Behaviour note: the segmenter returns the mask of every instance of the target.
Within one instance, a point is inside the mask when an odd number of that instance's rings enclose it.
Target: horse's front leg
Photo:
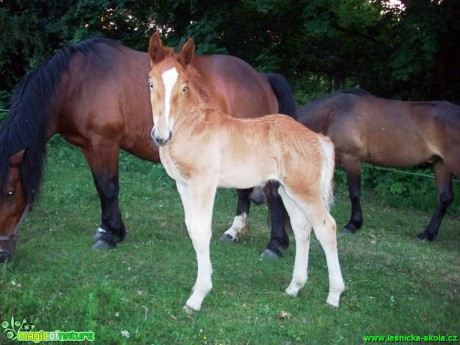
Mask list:
[[[99,194],[102,213],[101,224],[93,237],[96,241],[92,248],[98,249],[115,248],[118,242],[123,241],[126,235],[125,227],[123,223],[119,206],[118,196],[119,190],[118,168],[119,162],[119,149],[117,144],[111,142],[98,145],[93,145],[92,150],[82,150],[91,170],[98,195]]]
[[[237,189],[238,201],[237,205],[236,214],[232,226],[219,238],[223,241],[232,242],[237,242],[242,236],[246,235],[249,230],[249,214],[251,198],[252,188],[247,189]]]
[[[217,184],[203,179],[199,181],[189,181],[188,186],[188,190],[180,192],[182,198],[188,195],[189,199],[189,204],[190,216],[187,216],[188,211],[186,209],[186,223],[189,223],[188,232],[196,254],[198,268],[196,282],[191,295],[184,306],[185,312],[199,311],[203,300],[212,288],[212,267],[210,257],[210,242],[212,235],[211,224],[213,207]],[[187,204],[187,201],[182,200],[183,204]]]

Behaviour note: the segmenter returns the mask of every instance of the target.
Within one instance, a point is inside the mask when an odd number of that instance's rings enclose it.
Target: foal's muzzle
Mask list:
[[[172,136],[172,133],[169,129],[166,136],[164,137],[161,136],[156,129],[157,128],[153,128],[151,134],[151,136],[156,145],[160,147],[164,146],[171,140]]]

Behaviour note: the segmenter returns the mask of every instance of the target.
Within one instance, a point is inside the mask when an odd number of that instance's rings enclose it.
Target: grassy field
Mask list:
[[[23,319],[36,326],[35,330],[54,331],[94,331],[97,344],[362,344],[366,335],[460,335],[460,263],[459,259],[460,223],[458,216],[447,215],[436,242],[429,243],[413,240],[427,223],[431,214],[417,210],[391,208],[368,190],[363,199],[365,225],[360,233],[352,236],[339,236],[339,253],[343,275],[348,289],[341,299],[341,306],[337,309],[325,304],[328,288],[327,270],[324,255],[317,240],[313,238],[310,252],[309,281],[296,299],[282,294],[290,281],[294,258],[293,246],[281,260],[260,261],[258,256],[269,239],[269,228],[266,206],[252,208],[250,234],[243,242],[231,245],[220,242],[219,237],[232,222],[237,194],[231,190],[220,190],[215,204],[211,250],[214,272],[213,277],[214,289],[205,300],[201,312],[188,316],[182,310],[195,279],[196,265],[193,250],[183,225],[183,211],[173,183],[160,166],[123,156],[121,167],[121,207],[129,233],[125,242],[113,251],[93,251],[91,238],[100,221],[100,207],[89,169],[76,149],[55,150],[51,149],[41,201],[23,224],[14,261],[0,267],[0,322]],[[336,187],[336,201],[332,211],[339,227],[344,225],[349,216],[349,203],[343,184]],[[9,344],[5,334],[0,334],[0,344]]]

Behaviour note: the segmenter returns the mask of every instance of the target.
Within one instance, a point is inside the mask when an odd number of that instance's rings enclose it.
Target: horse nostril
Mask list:
[[[0,252],[0,263],[6,263],[11,259],[11,255],[7,252],[2,250]]]
[[[151,135],[153,140],[157,146],[164,146],[171,140],[172,136],[172,132],[170,131],[168,131],[168,137],[166,138],[161,138],[158,134],[158,132],[154,129],[153,128]]]

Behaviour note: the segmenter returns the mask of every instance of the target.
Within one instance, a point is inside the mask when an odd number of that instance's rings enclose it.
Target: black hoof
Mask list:
[[[281,258],[283,257],[282,253],[278,250],[272,250],[267,248],[260,254],[260,258],[264,260],[267,259],[276,259]]]
[[[97,240],[97,242],[91,247],[96,250],[101,250],[114,249],[116,248],[116,244],[114,243],[109,243],[102,240]]]
[[[436,235],[431,234],[423,232],[419,234],[415,237],[419,240],[425,241],[433,241],[436,237]]]
[[[342,234],[346,234],[345,235],[349,234],[353,234],[357,231],[356,230],[350,229],[346,227],[345,226],[342,230]]]
[[[233,243],[238,241],[238,239],[237,238],[233,238],[233,237],[227,234],[223,234],[220,238],[220,242],[221,241],[229,243]]]

